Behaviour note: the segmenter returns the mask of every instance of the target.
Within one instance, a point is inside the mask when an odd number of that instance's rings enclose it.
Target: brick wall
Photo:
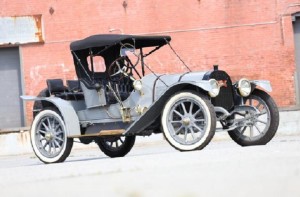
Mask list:
[[[1,0],[0,5],[0,16],[14,16],[42,14],[45,44],[30,44],[21,46],[21,58],[23,69],[25,85],[25,94],[35,95],[46,86],[45,79],[52,78],[74,79],[74,68],[69,49],[70,41],[83,38],[92,34],[109,33],[109,29],[120,29],[123,33],[134,34],[156,33],[172,35],[172,45],[193,70],[211,69],[213,64],[219,64],[220,68],[227,71],[235,79],[242,77],[253,79],[263,79],[270,80],[274,90],[271,94],[275,99],[279,106],[284,107],[295,105],[295,93],[294,78],[295,68],[293,30],[291,19],[291,14],[300,11],[299,0],[212,0],[206,1],[202,0],[176,1],[144,0],[112,0],[108,1],[100,0],[79,1],[69,0],[60,1],[54,0],[45,1],[31,0],[21,3],[17,0]],[[158,72],[181,72],[185,69],[166,46],[147,60],[152,69]],[[32,104],[27,104],[28,122],[30,122]],[[54,11],[52,15],[49,11],[51,7]]]

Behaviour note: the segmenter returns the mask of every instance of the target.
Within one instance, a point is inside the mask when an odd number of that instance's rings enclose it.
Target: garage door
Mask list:
[[[300,102],[300,68],[300,16],[297,16],[298,14],[294,16],[293,26],[294,28],[294,34],[295,48],[295,52],[297,75],[297,86],[298,86],[296,91],[297,95],[297,103],[299,106]]]
[[[9,128],[14,128],[24,126],[23,108],[22,103],[20,96],[22,91],[21,88],[21,82],[20,65],[19,48],[0,48],[0,107],[0,129]]]

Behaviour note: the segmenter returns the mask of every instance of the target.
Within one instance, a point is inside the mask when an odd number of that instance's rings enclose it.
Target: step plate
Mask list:
[[[87,137],[91,137],[96,136],[94,137],[101,136],[108,136],[121,135],[126,132],[125,131],[124,129],[120,129],[118,130],[101,130],[100,132],[92,134],[82,135],[69,136],[69,138],[74,138]]]

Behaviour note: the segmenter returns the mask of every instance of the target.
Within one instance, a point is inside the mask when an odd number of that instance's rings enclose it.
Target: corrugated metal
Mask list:
[[[296,70],[296,79],[295,79],[297,83],[296,86],[296,91],[297,95],[296,96],[298,106],[300,103],[300,90],[299,92],[300,84],[300,17],[296,17],[296,19],[294,23],[293,22],[294,32],[294,36],[295,48],[295,52]]]
[[[0,48],[0,91],[2,94],[0,97],[0,129],[18,127],[20,127],[24,125],[23,107],[23,103],[19,96],[22,94],[21,77],[20,60],[19,51],[19,47],[8,47],[6,48]]]
[[[4,17],[0,17],[0,45],[13,45],[18,44],[35,43],[44,42],[42,30],[42,16],[40,15],[34,15],[30,16],[24,16]]]

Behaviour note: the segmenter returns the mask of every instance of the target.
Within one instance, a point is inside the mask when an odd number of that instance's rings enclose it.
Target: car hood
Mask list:
[[[208,71],[204,71],[200,72],[189,72],[178,74],[167,74],[157,75],[158,77],[156,78],[159,78],[156,83],[157,86],[163,85],[167,85],[170,86],[173,84],[180,82],[186,82],[184,81],[191,82],[197,82],[203,80],[204,76]]]

